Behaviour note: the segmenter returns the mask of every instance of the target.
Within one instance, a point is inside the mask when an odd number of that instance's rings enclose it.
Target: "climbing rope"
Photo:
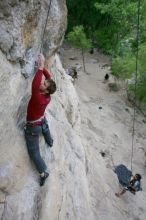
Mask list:
[[[45,32],[47,24],[50,11],[52,0],[50,0],[50,2],[48,8],[46,20],[43,32],[42,38],[41,39],[40,52],[42,52],[43,43],[44,39]]]
[[[134,101],[134,108],[133,121],[132,136],[132,143],[131,158],[131,170],[132,172],[133,156],[134,140],[135,131],[135,127],[136,111],[136,107],[137,91],[137,86],[138,70],[138,64],[139,48],[139,43],[140,29],[139,31],[140,27],[140,0],[138,0],[137,7],[138,8],[137,13],[137,29],[136,44],[136,65],[135,78],[134,93],[135,94]]]

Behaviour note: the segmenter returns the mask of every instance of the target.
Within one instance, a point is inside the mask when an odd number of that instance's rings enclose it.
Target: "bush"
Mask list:
[[[78,26],[75,26],[73,29],[73,31],[69,32],[67,36],[67,41],[73,45],[74,46],[78,48],[80,48],[84,50],[87,50],[91,48],[92,46],[91,41],[89,38],[88,40],[84,31],[84,29],[82,25]]]
[[[112,63],[112,73],[116,78],[120,78],[124,80],[126,79],[130,79],[135,72],[135,57],[133,55],[129,54],[123,57],[119,57],[119,56],[115,58],[113,58]]]

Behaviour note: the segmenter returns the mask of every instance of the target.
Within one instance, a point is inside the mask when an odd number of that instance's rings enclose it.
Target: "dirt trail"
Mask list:
[[[110,168],[112,163],[110,155],[112,155],[115,164],[126,164],[130,169],[131,165],[132,128],[133,124],[133,107],[126,100],[126,96],[125,91],[122,87],[118,92],[109,91],[108,83],[113,81],[111,74],[108,82],[104,83],[104,78],[105,74],[110,72],[110,58],[97,52],[93,54],[85,53],[86,73],[83,72],[83,67],[78,73],[78,78],[75,82],[75,86],[80,100],[81,122],[81,127],[83,134],[83,142],[86,154],[86,168],[89,185],[92,185],[91,194],[95,194],[91,198],[93,205],[94,203],[93,211],[101,220],[105,219],[107,220],[104,207],[106,207],[115,211],[115,205],[116,207],[117,216],[109,215],[109,220],[119,219],[138,219],[143,220],[146,213],[145,209],[146,199],[146,169],[144,165],[146,148],[146,124],[143,122],[144,118],[138,111],[136,114],[134,143],[133,168],[134,173],[137,172],[143,174],[143,193],[139,193],[137,197],[134,198],[134,204],[131,204],[132,197],[128,193],[128,196],[124,195],[126,201],[121,203],[121,201],[117,205],[117,198],[115,198],[114,193],[118,188],[118,184],[116,178]],[[82,59],[80,51],[72,48],[65,47],[64,54],[64,67],[67,68],[74,66],[82,65]],[[97,192],[97,182],[99,185],[99,179],[106,183],[103,186],[103,192]],[[101,202],[96,198],[103,197],[104,193],[109,197],[105,200]],[[105,156],[103,159],[100,153],[101,151],[105,151]],[[128,214],[130,210],[132,208],[132,213]],[[71,58],[76,58],[73,60],[69,59]],[[109,202],[112,198],[113,202]]]

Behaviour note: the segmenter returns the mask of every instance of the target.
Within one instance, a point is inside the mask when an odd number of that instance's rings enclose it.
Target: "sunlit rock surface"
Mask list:
[[[80,99],[79,99],[72,81],[71,77],[66,74],[56,53],[63,41],[67,20],[67,12],[65,0],[52,0],[51,6],[43,42],[43,52],[47,58],[46,65],[50,70],[57,85],[57,91],[52,97],[52,102],[47,106],[46,115],[54,141],[53,149],[48,148],[45,143],[42,137],[40,137],[40,145],[41,153],[48,167],[50,175],[46,182],[44,187],[40,188],[38,181],[38,174],[28,155],[23,134],[23,128],[25,120],[27,104],[30,96],[32,79],[35,67],[36,58],[40,51],[49,4],[49,0],[1,0],[0,3],[0,219],[5,220],[115,220],[144,220],[146,215],[145,208],[145,185],[143,188],[144,191],[139,193],[135,197],[130,193],[122,199],[116,198],[114,194],[118,189],[118,184],[116,176],[110,168],[111,162],[110,158],[102,158],[100,154],[100,150],[106,150],[108,157],[112,151],[116,163],[121,162],[129,162],[129,157],[130,153],[129,146],[131,143],[129,136],[130,128],[128,127],[132,117],[124,114],[122,110],[124,105],[123,101],[116,100],[115,95],[107,98],[105,104],[96,94],[104,96],[103,84],[101,82],[103,78],[104,71],[99,66],[95,66],[96,70],[92,73],[99,73],[99,78],[93,78],[97,75],[88,75],[89,79],[86,81],[87,74],[80,72],[81,76],[77,89]],[[139,133],[140,128],[146,129],[140,122],[141,117],[138,122],[137,136],[138,140],[137,149],[137,156],[134,169],[143,171],[142,162],[144,159],[143,153],[146,139],[143,133]],[[104,111],[97,111],[96,101],[101,101]],[[95,65],[99,63],[89,62],[91,58],[89,58],[87,63],[89,70]],[[78,65],[82,65],[81,59]],[[100,65],[105,64],[100,61]]]

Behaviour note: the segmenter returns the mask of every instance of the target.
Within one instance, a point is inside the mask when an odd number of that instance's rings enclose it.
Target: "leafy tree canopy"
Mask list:
[[[68,42],[69,42],[74,46],[78,48],[82,48],[84,51],[90,49],[92,46],[91,41],[89,38],[88,40],[84,31],[84,29],[82,25],[79,26],[75,26],[73,29],[73,31],[69,32],[69,35],[68,33],[67,38]]]

